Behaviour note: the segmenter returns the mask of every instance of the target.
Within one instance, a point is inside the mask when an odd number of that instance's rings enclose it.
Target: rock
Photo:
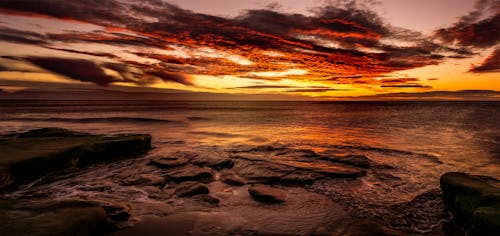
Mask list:
[[[156,166],[160,168],[171,168],[180,166],[184,165],[188,163],[188,160],[184,158],[170,157],[163,157],[155,159],[154,159],[149,162],[148,165],[152,165]]]
[[[226,171],[221,174],[220,178],[222,182],[232,185],[239,186],[246,184],[246,181],[242,178],[236,174],[235,175],[234,171]]]
[[[285,202],[286,198],[286,192],[280,189],[274,188],[268,186],[262,185],[256,185],[248,188],[249,193],[253,199],[264,203],[278,203]]]
[[[265,161],[255,161],[241,160],[237,160],[233,169],[240,176],[246,179],[250,183],[259,183],[277,181],[286,175],[294,171],[295,168],[288,166],[274,163]]]
[[[339,220],[327,225],[319,227],[311,234],[317,236],[341,236],[345,235],[356,236],[370,236],[374,235],[395,236],[402,236],[407,234],[390,229],[378,223],[367,220],[361,219],[355,219],[350,218]]]
[[[116,221],[123,221],[127,220],[130,216],[130,206],[124,204],[118,203],[100,203],[100,204],[104,209],[106,212],[108,217],[113,220]]]
[[[127,178],[121,181],[120,182],[121,185],[126,186],[136,185],[145,186],[161,186],[165,185],[165,181],[166,182],[164,178],[158,175],[152,174],[138,174],[140,175],[135,175]]]
[[[190,197],[196,195],[203,194],[207,194],[209,193],[209,189],[204,185],[200,183],[192,181],[191,181],[180,183],[175,190],[174,194],[180,197]]]
[[[194,199],[207,204],[211,206],[218,206],[220,201],[219,198],[213,196],[208,194],[201,194],[193,197],[193,199]]]
[[[104,208],[95,203],[76,201],[72,201],[35,203],[29,201],[13,202],[8,202],[7,207],[3,204],[5,200],[0,200],[0,223],[0,235],[101,235],[115,228],[110,222]]]
[[[0,142],[0,150],[2,150],[2,155],[0,159],[0,189],[11,185],[16,186],[30,181],[54,171],[61,170],[70,167],[76,167],[87,166],[99,162],[138,156],[147,152],[151,147],[151,136],[143,134],[129,134],[109,136],[101,135],[91,135],[62,129],[52,128],[44,128],[30,131],[23,133],[9,135],[4,141]]]
[[[232,168],[234,164],[232,160],[225,153],[221,152],[205,152],[207,153],[200,154],[195,157],[191,158],[191,163],[198,166],[207,166],[216,170],[221,170],[227,168]]]
[[[443,195],[443,200],[446,206],[454,216],[454,220],[460,225],[464,225],[467,232],[471,235],[500,235],[500,188],[493,186],[486,180],[479,176],[469,175],[464,173],[450,172],[441,176],[440,182]]]
[[[353,166],[359,167],[366,168],[370,167],[371,161],[370,159],[363,155],[348,155],[340,156],[334,155],[336,156],[326,156],[321,158],[327,160],[334,162],[337,162]]]
[[[320,179],[325,178],[325,176],[314,172],[297,170],[284,176],[280,178],[280,182],[282,183],[297,184],[311,184]]]
[[[188,165],[183,167],[182,167],[171,170],[165,174],[168,178],[168,180],[172,180],[176,182],[191,181],[199,181],[204,183],[208,183],[213,181],[214,179],[214,172],[210,169],[202,167],[200,167],[192,165]]]

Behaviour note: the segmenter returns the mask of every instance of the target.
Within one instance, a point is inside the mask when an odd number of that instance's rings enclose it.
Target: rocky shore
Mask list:
[[[243,145],[228,151],[181,151],[153,153],[147,156],[143,156],[151,147],[150,135],[132,134],[108,136],[86,134],[61,129],[47,128],[2,136],[0,143],[1,156],[2,182],[3,193],[0,197],[0,235],[97,235],[101,234],[124,235],[390,235],[419,235],[414,232],[406,232],[369,218],[359,217],[346,210],[343,204],[326,195],[310,190],[311,185],[321,181],[340,180],[353,180],[364,176],[374,163],[364,155],[343,155],[332,153],[317,153],[311,150],[297,149],[276,145],[249,146]],[[447,173],[441,179],[442,196],[446,206],[453,215],[455,228],[462,226],[464,231],[471,235],[486,235],[499,230],[499,194],[498,181],[491,178],[472,176],[460,173]],[[135,193],[155,201],[141,202],[141,208],[136,207],[135,202],[124,199],[118,201],[109,186],[75,181],[72,185],[77,191],[94,193],[88,197],[73,193],[72,198],[52,199],[36,191],[30,192],[30,186],[21,186],[27,189],[21,196],[9,194],[22,185],[44,176],[54,176],[54,178],[42,178],[44,182],[55,182],[66,178],[58,176],[86,169],[91,176],[94,163],[125,160],[133,157],[133,164],[124,172],[111,173],[108,177],[113,185],[134,189]],[[438,197],[440,203],[440,194],[428,193],[407,204],[421,206],[421,202]],[[428,235],[443,235],[464,234],[460,229],[451,233],[438,227]],[[405,209],[412,209],[400,204],[391,207]],[[44,185],[36,182],[32,188]],[[403,215],[387,217],[407,217]]]

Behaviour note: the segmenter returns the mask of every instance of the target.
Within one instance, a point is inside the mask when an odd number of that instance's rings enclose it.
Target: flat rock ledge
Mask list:
[[[43,128],[28,131],[23,133],[8,134],[1,137],[0,146],[2,153],[0,157],[0,190],[26,183],[51,172],[73,167],[81,167],[100,162],[135,157],[147,153],[151,148],[151,136],[147,134],[124,134],[108,136],[109,135],[94,135],[57,128]]]
[[[500,194],[499,181],[490,177],[470,175],[465,173],[454,172],[450,172],[441,176],[440,182],[443,195],[443,201],[447,208],[454,216],[454,221],[459,225],[463,226],[468,235],[500,235]]]

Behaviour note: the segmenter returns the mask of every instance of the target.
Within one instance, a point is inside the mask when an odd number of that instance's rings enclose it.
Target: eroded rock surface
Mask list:
[[[498,180],[477,176],[456,172],[450,172],[443,175],[440,180],[444,203],[454,216],[454,220],[460,224],[465,226],[465,230],[471,235],[500,235],[500,188],[496,187],[488,182],[494,182],[498,185]]]
[[[28,131],[23,133],[6,135],[4,140],[0,144],[0,149],[3,153],[0,157],[0,188],[6,187],[12,185],[18,185],[30,181],[54,171],[61,170],[71,167],[76,167],[87,166],[94,163],[139,156],[150,150],[151,146],[151,136],[146,134],[127,134],[110,136],[102,135],[94,135],[57,128],[44,128]]]
[[[248,191],[252,198],[258,201],[265,203],[278,203],[285,202],[286,200],[286,192],[282,190],[275,188],[263,185],[256,185],[248,188]]]

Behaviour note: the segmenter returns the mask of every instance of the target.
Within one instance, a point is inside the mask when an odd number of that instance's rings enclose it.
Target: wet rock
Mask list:
[[[280,189],[275,188],[263,185],[256,185],[248,188],[248,191],[251,197],[255,200],[265,203],[278,203],[285,202],[286,200],[286,192]]]
[[[136,185],[145,186],[163,186],[166,182],[164,178],[158,175],[152,174],[138,174],[140,175],[135,175],[127,178],[121,181],[120,182],[121,185],[126,186]]]
[[[443,195],[443,200],[447,208],[451,211],[454,216],[454,220],[459,224],[465,226],[465,230],[471,235],[500,235],[500,188],[494,186],[489,183],[482,177],[456,172],[450,172],[441,176],[440,182]],[[492,181],[490,178],[488,181]]]
[[[216,170],[220,170],[233,167],[234,164],[232,160],[225,153],[221,152],[205,152],[207,153],[203,153],[196,156],[191,159],[191,163],[198,166],[207,166]]]
[[[280,178],[279,182],[283,183],[298,184],[311,184],[320,179],[325,178],[325,176],[314,172],[297,170]]]
[[[0,160],[0,188],[12,185],[18,185],[35,179],[50,172],[64,169],[69,167],[82,166],[87,166],[94,163],[137,156],[146,153],[151,147],[151,136],[144,134],[127,134],[110,136],[102,135],[92,135],[55,128],[46,128],[29,131],[24,133],[10,135],[6,140],[0,142],[0,150],[2,150],[2,158]]]
[[[179,184],[175,190],[174,194],[180,197],[190,197],[196,195],[203,194],[207,194],[209,193],[209,189],[204,185],[200,183],[191,181],[190,181]]]
[[[341,236],[345,235],[360,236],[385,235],[383,236],[396,236],[409,235],[404,233],[393,230],[374,222],[368,220],[358,219],[350,219],[345,219],[339,220],[331,224],[323,226],[318,227],[312,234],[318,236]]]
[[[171,168],[180,166],[184,165],[188,163],[188,160],[184,158],[172,157],[162,157],[151,160],[148,164],[149,165],[151,165],[156,166],[160,168]]]
[[[155,186],[143,186],[145,187],[141,187],[141,189],[148,193],[148,197],[151,198],[158,199],[162,197],[162,190],[159,188]]]
[[[258,183],[274,181],[278,181],[279,179],[295,170],[295,168],[289,166],[263,161],[255,161],[241,160],[237,160],[233,169],[240,176],[246,179],[250,183]]]
[[[116,221],[123,221],[127,220],[130,216],[130,206],[124,204],[118,203],[100,203],[100,204],[104,209],[106,212],[108,217],[113,220]]]
[[[213,196],[208,194],[200,194],[202,195],[197,195],[192,198],[203,203],[205,203],[211,206],[218,206],[220,201],[219,198]]]
[[[242,178],[232,171],[226,171],[221,174],[220,179],[223,182],[231,185],[240,186],[246,184],[246,183],[245,179]]]
[[[363,155],[349,155],[339,156],[336,155],[332,156],[326,156],[321,158],[327,160],[334,162],[337,162],[353,166],[359,167],[366,168],[370,167],[371,161],[370,159]]]
[[[36,203],[25,201],[0,200],[0,223],[0,235],[100,235],[114,228],[108,219],[108,216],[104,208],[95,203],[78,201],[48,202]]]
[[[173,169],[167,172],[166,175],[168,179],[176,182],[191,181],[199,181],[204,183],[208,183],[213,181],[214,179],[214,172],[210,169],[202,167],[200,167],[192,165],[189,165],[185,166]]]

